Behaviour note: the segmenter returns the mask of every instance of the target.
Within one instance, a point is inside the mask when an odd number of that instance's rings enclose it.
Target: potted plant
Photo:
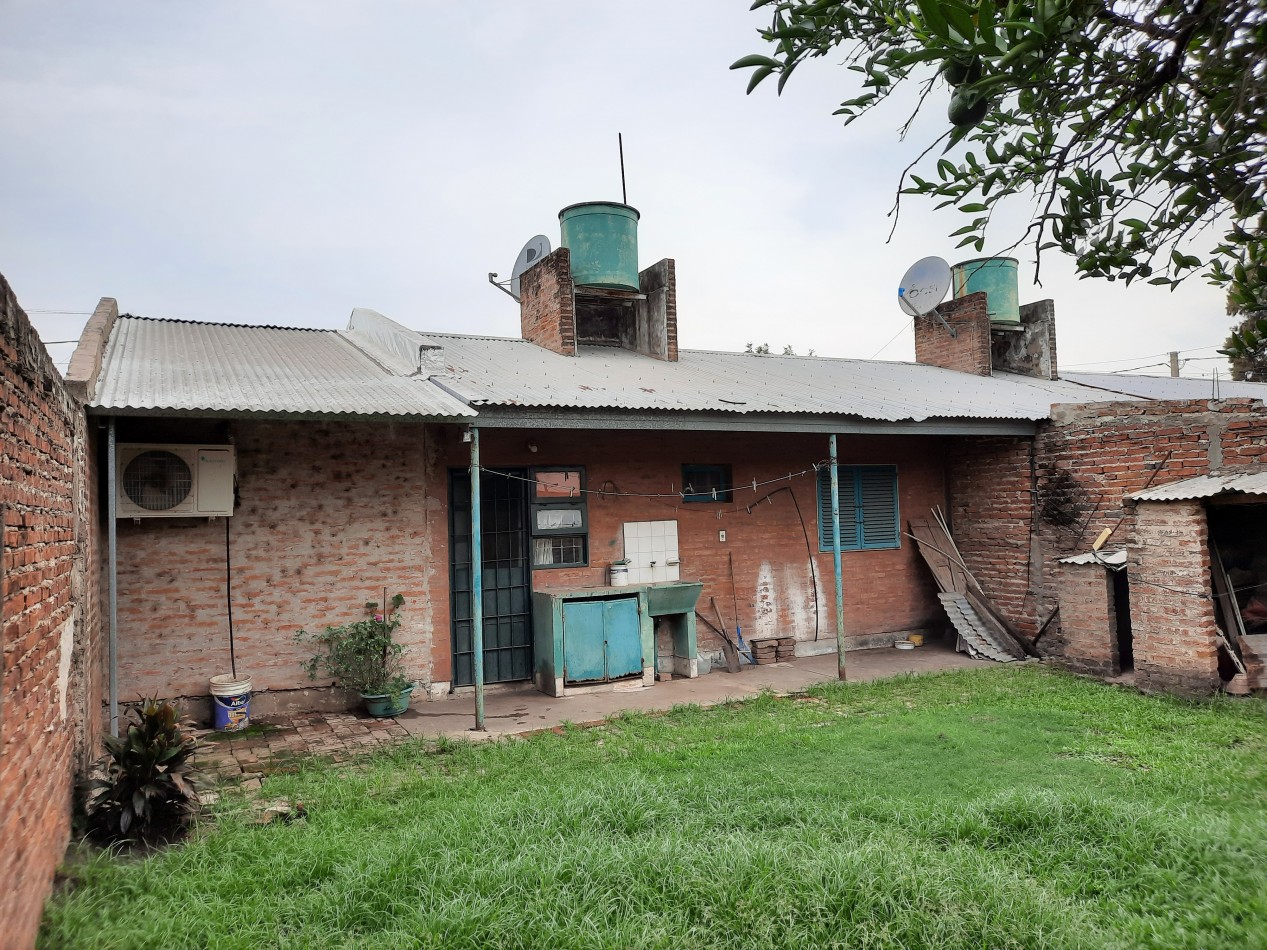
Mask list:
[[[295,641],[318,646],[318,652],[303,664],[310,679],[333,677],[342,688],[356,691],[361,697],[370,716],[379,717],[394,717],[407,710],[414,684],[405,673],[403,661],[404,647],[393,640],[392,633],[401,623],[399,609],[404,602],[403,595],[397,594],[391,599],[391,613],[381,610],[377,602],[366,602],[367,618],[342,625],[333,625],[316,634],[301,630],[296,634]]]

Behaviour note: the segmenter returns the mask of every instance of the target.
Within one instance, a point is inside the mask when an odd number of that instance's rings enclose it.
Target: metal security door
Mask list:
[[[484,677],[488,683],[530,679],[532,672],[531,581],[529,554],[527,473],[523,470],[486,471],[480,480],[482,530]],[[462,686],[474,684],[474,660],[471,605],[471,505],[469,472],[453,471],[450,475],[450,573],[453,683]]]

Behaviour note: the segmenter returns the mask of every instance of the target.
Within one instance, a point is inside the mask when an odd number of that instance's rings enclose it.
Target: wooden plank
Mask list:
[[[1224,622],[1228,628],[1226,632],[1216,624],[1216,630],[1234,664],[1240,673],[1246,673],[1246,667],[1233,641],[1233,636],[1246,637],[1246,633],[1241,615],[1217,545],[1211,537],[1209,544],[1212,561],[1212,574],[1216,598],[1224,615]]]

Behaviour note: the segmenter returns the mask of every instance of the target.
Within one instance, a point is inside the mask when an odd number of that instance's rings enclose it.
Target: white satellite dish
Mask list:
[[[944,259],[934,256],[921,259],[909,267],[902,279],[898,289],[898,301],[901,308],[907,315],[914,317],[930,312],[943,301],[951,285],[952,278],[950,265]]]
[[[518,300],[520,296],[520,276],[552,251],[550,241],[546,236],[538,234],[527,241],[519,253],[514,265],[510,282],[510,293]]]

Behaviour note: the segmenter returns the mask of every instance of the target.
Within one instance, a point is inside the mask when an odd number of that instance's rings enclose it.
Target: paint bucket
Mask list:
[[[628,564],[612,564],[609,568],[610,586],[617,587],[628,586],[629,570]]]
[[[221,674],[210,678],[210,690],[212,699],[214,728],[219,731],[242,731],[250,725],[251,680],[248,676],[240,679],[231,674]]]

